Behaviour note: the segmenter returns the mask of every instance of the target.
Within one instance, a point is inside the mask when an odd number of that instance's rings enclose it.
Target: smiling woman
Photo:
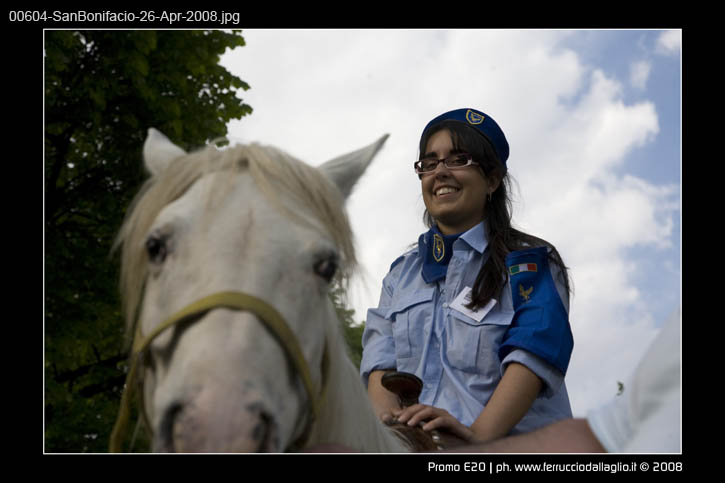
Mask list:
[[[398,258],[385,278],[379,307],[369,310],[363,341],[362,376],[380,418],[414,425],[423,424],[423,430],[446,429],[469,441],[486,441],[510,434],[526,432],[572,415],[564,380],[573,345],[568,319],[569,284],[567,270],[555,248],[545,241],[512,228],[507,169],[509,147],[502,129],[489,115],[474,109],[458,109],[438,116],[426,125],[420,140],[420,159],[414,164],[426,209],[424,220],[430,230],[419,238],[418,247]],[[380,385],[382,377],[389,370],[413,373],[424,382],[419,403],[403,409],[398,399]]]

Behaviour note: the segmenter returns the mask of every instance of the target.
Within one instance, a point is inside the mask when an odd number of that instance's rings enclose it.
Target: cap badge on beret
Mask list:
[[[466,113],[466,119],[469,123],[473,125],[477,125],[482,123],[484,119],[484,116],[469,109],[468,109]]]

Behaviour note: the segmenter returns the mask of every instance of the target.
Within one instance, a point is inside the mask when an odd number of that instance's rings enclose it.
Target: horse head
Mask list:
[[[153,451],[206,452],[281,452],[307,439],[330,377],[330,358],[340,351],[336,313],[327,293],[335,277],[348,275],[355,263],[352,233],[343,206],[354,186],[385,141],[387,135],[366,147],[337,158],[315,168],[295,159],[280,150],[256,144],[219,149],[212,146],[187,153],[154,129],[150,129],[143,150],[146,167],[151,175],[128,212],[117,242],[122,248],[122,290],[128,330],[134,341],[127,392],[139,386],[143,418],[151,431]],[[126,399],[111,444],[119,447],[129,407]]]

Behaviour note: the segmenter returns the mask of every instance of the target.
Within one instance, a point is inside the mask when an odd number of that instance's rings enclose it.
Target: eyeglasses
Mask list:
[[[435,171],[439,163],[443,162],[448,169],[459,169],[467,167],[475,163],[473,160],[471,155],[467,153],[457,153],[449,156],[443,159],[438,159],[435,157],[424,158],[414,163],[414,168],[419,177],[420,178]]]

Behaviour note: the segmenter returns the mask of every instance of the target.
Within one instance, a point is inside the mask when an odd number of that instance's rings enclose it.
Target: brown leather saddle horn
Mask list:
[[[409,442],[414,452],[434,451],[448,449],[467,444],[465,440],[446,430],[437,430],[426,431],[422,430],[423,421],[413,428],[394,419],[388,425],[400,435]],[[383,374],[381,381],[383,387],[397,395],[400,403],[401,407],[407,407],[418,403],[418,399],[423,387],[423,381],[411,373],[393,371]]]

